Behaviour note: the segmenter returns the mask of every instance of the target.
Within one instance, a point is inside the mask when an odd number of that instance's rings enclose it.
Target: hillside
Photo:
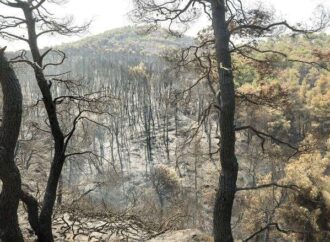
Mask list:
[[[84,49],[96,51],[96,52],[101,51],[105,54],[109,52],[123,52],[132,54],[151,55],[160,55],[164,50],[175,49],[188,46],[193,42],[192,38],[185,36],[179,38],[169,34],[166,30],[162,29],[155,31],[147,32],[143,27],[137,27],[129,26],[126,27],[110,30],[100,34],[82,39],[76,42],[60,46],[64,49],[78,49],[82,50]]]
[[[207,209],[209,215],[202,215],[210,225],[211,202],[204,199],[204,193],[208,193],[215,187],[208,185],[217,173],[208,172],[219,168],[202,157],[197,161],[190,152],[191,148],[189,130],[198,126],[196,112],[190,107],[185,105],[182,100],[177,100],[172,96],[172,91],[180,92],[190,82],[191,72],[186,76],[169,72],[170,65],[163,60],[162,55],[165,50],[179,49],[192,43],[192,39],[186,36],[182,39],[164,36],[164,29],[145,36],[137,34],[133,28],[129,27],[108,31],[103,34],[87,38],[77,42],[58,47],[66,53],[67,58],[63,65],[51,67],[47,70],[49,75],[71,71],[60,78],[80,83],[78,87],[69,82],[65,85],[54,78],[52,88],[54,97],[73,95],[83,95],[101,90],[111,96],[110,101],[102,104],[111,115],[88,116],[89,120],[82,120],[69,152],[91,151],[94,156],[86,155],[70,157],[65,166],[63,176],[63,203],[71,208],[73,202],[75,207],[79,205],[96,213],[100,209],[109,210],[109,214],[116,213],[127,213],[127,207],[133,207],[127,216],[137,214],[145,221],[154,220],[153,230],[146,226],[141,227],[132,220],[132,225],[142,230],[137,236],[130,229],[122,233],[129,238],[147,238],[158,232],[154,227],[159,225],[159,198],[163,199],[161,211],[168,220],[173,216],[184,223],[186,212],[181,215],[177,214],[180,206],[186,206],[187,211],[192,206],[183,199],[183,195],[201,198],[201,205]],[[41,104],[34,106],[35,98],[39,96],[34,78],[27,68],[21,65],[16,68],[23,89],[26,94],[25,105],[34,107],[30,111],[25,113],[25,122],[24,133],[33,140],[39,138],[38,142],[23,142],[20,152],[24,164],[34,161],[23,168],[24,184],[33,193],[46,182],[48,164],[43,160],[49,160],[51,154],[44,151],[51,147],[50,135],[42,131],[47,129],[47,124],[43,123],[44,115]],[[151,176],[155,169],[163,169],[173,175],[172,179],[177,183],[174,194],[170,190],[160,197],[154,192],[155,188]],[[60,104],[58,112],[63,113],[61,121],[69,131],[75,112],[63,110]],[[68,233],[65,225],[61,221],[62,214],[59,210],[57,221],[56,233]],[[201,145],[208,148],[207,137],[200,132]],[[199,195],[192,192],[197,186],[203,190]],[[30,136],[31,128],[35,130],[34,136]],[[200,169],[200,174],[196,175],[194,169]],[[48,60],[55,60],[59,57],[55,55]],[[79,102],[73,101],[72,110]],[[196,182],[192,184],[191,179],[196,176]],[[83,227],[88,232],[94,228]],[[71,211],[65,210],[65,217]],[[84,214],[80,219],[87,219]],[[108,221],[103,216],[101,221]],[[70,224],[70,219],[64,219]],[[171,222],[167,226],[174,226]],[[208,162],[202,165],[203,160]],[[174,200],[169,198],[170,193]],[[207,188],[204,192],[204,184]],[[30,158],[25,156],[31,154]],[[157,229],[168,229],[161,227]]]
[[[119,1],[37,0],[0,0],[0,171],[0,242],[112,242],[194,242],[272,242],[330,242],[330,12],[326,1],[307,0],[302,4],[292,1],[284,1],[204,0],[123,0]],[[100,34],[83,38],[85,32]],[[76,36],[71,43],[65,42],[72,36]]]
[[[130,27],[110,31],[70,44],[59,46],[68,56],[63,65],[51,67],[47,70],[54,98],[58,99],[58,111],[61,123],[68,133],[72,127],[72,122],[80,110],[89,109],[88,114],[81,119],[69,147],[69,153],[84,153],[78,156],[70,156],[65,164],[59,196],[62,200],[57,209],[54,229],[58,235],[88,240],[87,234],[92,235],[97,239],[106,238],[110,241],[117,239],[146,240],[160,233],[166,233],[152,241],[162,241],[177,235],[188,241],[194,236],[204,238],[207,242],[209,237],[194,230],[185,233],[185,229],[197,228],[207,234],[212,233],[212,210],[219,172],[218,141],[219,125],[217,121],[218,111],[212,105],[214,98],[206,81],[187,91],[200,74],[198,68],[176,71],[175,66],[165,61],[162,56],[165,50],[188,46],[194,41],[188,37],[181,39],[164,36],[163,30],[147,35],[139,35]],[[325,71],[301,62],[285,62],[281,60],[270,66],[271,71],[252,64],[248,59],[235,57],[235,80],[239,92],[247,96],[238,100],[236,125],[250,125],[296,145],[314,136],[324,143],[328,135],[326,111],[329,107],[328,96],[329,83]],[[41,197],[46,181],[51,155],[52,143],[46,116],[41,102],[35,103],[40,97],[32,72],[21,64],[16,68],[25,97],[24,125],[21,132],[21,141],[17,152],[24,185],[32,194]],[[261,184],[272,179],[283,183],[285,166],[294,165],[296,160],[287,163],[287,157],[293,154],[291,149],[272,139],[263,141],[255,133],[248,131],[237,133],[236,150],[240,168],[238,182],[239,187]],[[240,239],[258,229],[259,221],[270,215],[262,210],[255,211],[254,204],[262,204],[263,199],[278,199],[280,192],[276,190],[272,193],[259,191],[255,197],[251,192],[237,194],[233,219],[237,225],[234,230]],[[330,37],[322,35],[311,39],[283,37],[262,43],[262,47],[286,52],[294,58],[313,61],[316,56],[310,51],[315,44],[325,47]],[[275,203],[267,203],[264,208],[283,220],[293,218],[277,208]],[[28,231],[26,215],[22,215],[25,231]],[[245,221],[252,217],[256,219],[252,224]],[[59,59],[55,54],[47,61]],[[323,173],[324,167],[320,165],[319,172]],[[302,48],[295,48],[297,42]],[[264,56],[255,54],[259,59]],[[172,230],[184,230],[173,233]]]

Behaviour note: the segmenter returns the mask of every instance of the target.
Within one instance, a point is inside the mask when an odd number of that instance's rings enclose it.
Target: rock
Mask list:
[[[186,229],[188,230],[171,231],[152,239],[148,241],[151,242],[162,242],[160,241],[167,242],[213,242],[213,238],[211,236],[207,235],[196,229]]]

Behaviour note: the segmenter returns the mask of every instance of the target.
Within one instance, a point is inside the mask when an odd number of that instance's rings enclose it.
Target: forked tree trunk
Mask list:
[[[19,171],[14,160],[14,153],[20,129],[22,113],[22,96],[19,82],[13,70],[4,56],[4,49],[0,49],[0,80],[3,96],[3,114],[0,137],[0,179],[2,182],[2,190],[0,196],[0,241],[7,242],[18,242],[23,241],[23,237],[19,228],[17,212],[20,197],[21,185],[21,179]]]
[[[219,80],[220,88],[219,102],[220,108],[220,118],[219,122],[220,128],[220,151],[221,173],[218,190],[216,196],[214,211],[214,236],[215,242],[232,242],[233,240],[231,225],[232,210],[236,189],[236,184],[238,169],[237,160],[235,154],[235,129],[234,125],[235,103],[235,94],[232,69],[232,63],[229,48],[229,40],[230,36],[227,25],[225,15],[226,10],[224,0],[213,0],[212,3],[213,26],[215,39],[216,50],[216,54],[218,65]]]

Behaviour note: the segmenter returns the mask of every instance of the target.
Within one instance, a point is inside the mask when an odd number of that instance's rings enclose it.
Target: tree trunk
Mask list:
[[[57,206],[59,206],[59,208],[62,204],[63,194],[63,178],[61,174],[58,186],[57,202]]]
[[[219,188],[217,192],[216,197],[213,222],[214,226],[214,236],[215,242],[232,242],[233,240],[231,225],[231,220],[232,210],[236,189],[236,184],[238,169],[237,160],[235,154],[235,132],[234,125],[235,103],[235,94],[233,78],[231,57],[229,49],[229,41],[230,35],[225,17],[225,5],[224,0],[213,0],[212,3],[213,27],[214,31],[219,78],[220,90],[219,100],[218,100],[220,107],[220,118],[219,122],[220,128],[220,150],[221,174],[219,182]]]
[[[3,116],[0,139],[0,178],[2,182],[2,190],[0,196],[0,241],[9,242],[18,242],[23,241],[23,237],[19,228],[17,212],[20,197],[21,185],[21,179],[19,171],[15,164],[14,157],[15,148],[17,141],[20,129],[22,113],[22,97],[20,85],[13,70],[4,56],[4,49],[0,49],[0,79],[3,95]]]
[[[28,3],[22,2],[22,8],[26,21],[28,32],[28,42],[34,62],[38,64],[39,67],[34,67],[35,76],[40,90],[42,94],[45,108],[47,112],[51,130],[55,145],[55,150],[53,159],[43,201],[43,205],[40,212],[39,221],[39,227],[38,231],[35,231],[38,237],[38,241],[43,242],[50,242],[54,241],[52,233],[52,220],[53,210],[56,199],[57,188],[65,159],[65,152],[66,148],[65,143],[65,139],[58,120],[56,109],[56,105],[53,101],[51,90],[47,80],[41,68],[43,65],[43,57],[41,56],[37,41],[36,28],[36,22],[32,12],[34,10],[29,7]]]
[[[53,162],[51,166],[51,170],[49,176],[45,193],[43,203],[40,214],[39,219],[40,230],[38,236],[38,242],[50,242],[54,241],[52,231],[52,218],[54,206],[55,205],[57,189],[64,161],[64,155],[60,153],[55,148],[55,154]]]

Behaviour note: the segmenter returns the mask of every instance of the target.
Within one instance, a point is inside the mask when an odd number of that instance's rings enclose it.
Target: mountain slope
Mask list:
[[[183,47],[187,46],[193,42],[192,38],[185,36],[178,38],[174,36],[168,34],[166,30],[162,29],[148,33],[148,35],[143,28],[139,27],[126,26],[128,27],[119,28],[107,31],[103,33],[94,36],[88,37],[73,43],[62,45],[66,49],[72,49],[70,48],[79,49],[91,49],[96,51],[109,52],[127,52],[133,54],[144,54],[146,55],[159,54],[166,49],[174,49],[179,47]]]

